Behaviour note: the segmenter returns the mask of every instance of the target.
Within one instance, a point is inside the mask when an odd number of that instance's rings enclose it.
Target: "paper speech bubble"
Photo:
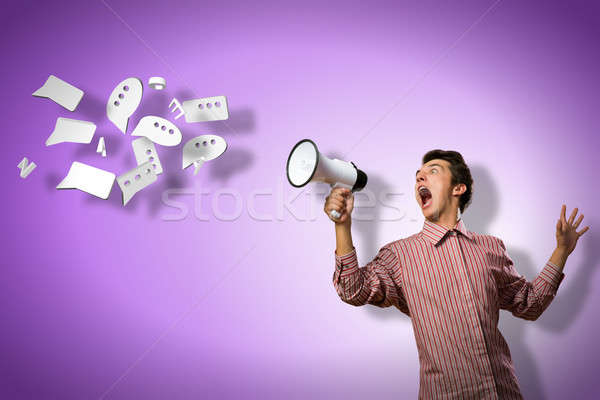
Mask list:
[[[97,126],[91,122],[66,118],[59,117],[56,122],[54,130],[45,142],[46,146],[52,145],[65,142],[80,143],[90,143],[94,135]]]
[[[181,143],[182,135],[179,129],[171,122],[163,118],[155,116],[146,116],[141,119],[131,135],[134,136],[143,136],[160,145],[167,146],[176,146]]]
[[[185,115],[186,122],[190,123],[197,122],[224,120],[228,119],[229,115],[228,112],[227,100],[225,96],[215,96],[213,97],[202,98],[185,101],[183,103],[183,108]]]
[[[49,98],[70,111],[74,111],[83,97],[84,93],[83,91],[53,75],[50,75],[44,85],[34,92],[32,95],[38,97]]]
[[[141,101],[143,92],[143,87],[142,82],[138,78],[130,77],[119,83],[113,90],[107,102],[107,116],[110,121],[113,122],[122,133],[125,134],[127,129],[129,117],[132,115],[139,105]]]
[[[162,173],[163,169],[154,145],[154,143],[145,137],[141,137],[137,139],[132,141],[132,145],[135,157],[138,165],[140,165],[146,162],[150,161],[152,167],[157,175]]]
[[[183,156],[182,169],[185,169],[192,164],[196,165],[194,174],[196,174],[204,162],[215,159],[224,153],[227,148],[227,143],[222,137],[215,135],[201,135],[190,140],[184,145],[183,152]]]
[[[122,191],[122,197],[123,205],[126,205],[136,193],[153,183],[158,179],[152,167],[152,162],[148,161],[129,171],[119,176],[117,179],[118,184]]]
[[[103,199],[107,199],[111,191],[116,175],[110,172],[75,161],[72,164],[66,177],[57,185],[56,189],[77,189]]]

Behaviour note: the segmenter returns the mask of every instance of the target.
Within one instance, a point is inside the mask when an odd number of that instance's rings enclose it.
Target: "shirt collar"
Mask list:
[[[424,238],[430,241],[434,246],[440,243],[443,238],[445,237],[448,232],[453,231],[459,232],[468,238],[468,239],[473,240],[472,234],[467,230],[465,225],[461,218],[457,222],[457,223],[453,229],[448,229],[447,227],[425,220],[421,234]]]

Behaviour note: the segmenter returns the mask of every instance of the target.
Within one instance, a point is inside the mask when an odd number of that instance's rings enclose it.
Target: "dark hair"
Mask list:
[[[452,176],[452,185],[456,185],[462,183],[466,185],[466,191],[461,196],[459,206],[461,213],[467,208],[471,201],[473,181],[470,171],[461,154],[455,151],[448,151],[437,149],[428,151],[423,157],[422,162],[424,164],[434,159],[441,159],[450,162],[450,169]]]

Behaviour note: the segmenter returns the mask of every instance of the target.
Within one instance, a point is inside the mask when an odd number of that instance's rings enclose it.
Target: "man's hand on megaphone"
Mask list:
[[[341,187],[334,187],[331,191],[325,202],[324,211],[330,219],[337,224],[350,223],[350,217],[353,209],[354,199],[352,192],[349,189]]]

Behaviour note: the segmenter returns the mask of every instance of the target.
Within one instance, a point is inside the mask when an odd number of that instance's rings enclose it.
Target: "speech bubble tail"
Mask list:
[[[57,139],[58,135],[55,135],[56,130],[56,126],[55,128],[51,134],[47,139],[45,142],[45,145],[48,146],[54,145],[62,142],[58,140]]]
[[[42,86],[34,92],[33,91],[32,96],[39,97],[47,97],[47,95],[44,90],[44,86]]]
[[[193,163],[195,168],[194,171],[194,175],[198,175],[197,174],[204,163],[205,161],[202,157],[201,159],[196,161]]]
[[[128,126],[128,122],[129,118],[124,119],[110,118],[110,116],[109,115],[109,120],[124,134],[126,134],[126,131]]]
[[[125,206],[133,197],[135,193],[136,192],[132,193],[128,192],[127,193],[123,192],[122,194],[122,198],[123,206]]]
[[[68,177],[65,177],[56,187],[56,189],[69,189],[73,188],[71,186],[67,184]]]
[[[117,121],[116,120],[115,125],[121,130],[123,134],[126,134],[128,123],[129,118],[126,118],[128,119]]]

